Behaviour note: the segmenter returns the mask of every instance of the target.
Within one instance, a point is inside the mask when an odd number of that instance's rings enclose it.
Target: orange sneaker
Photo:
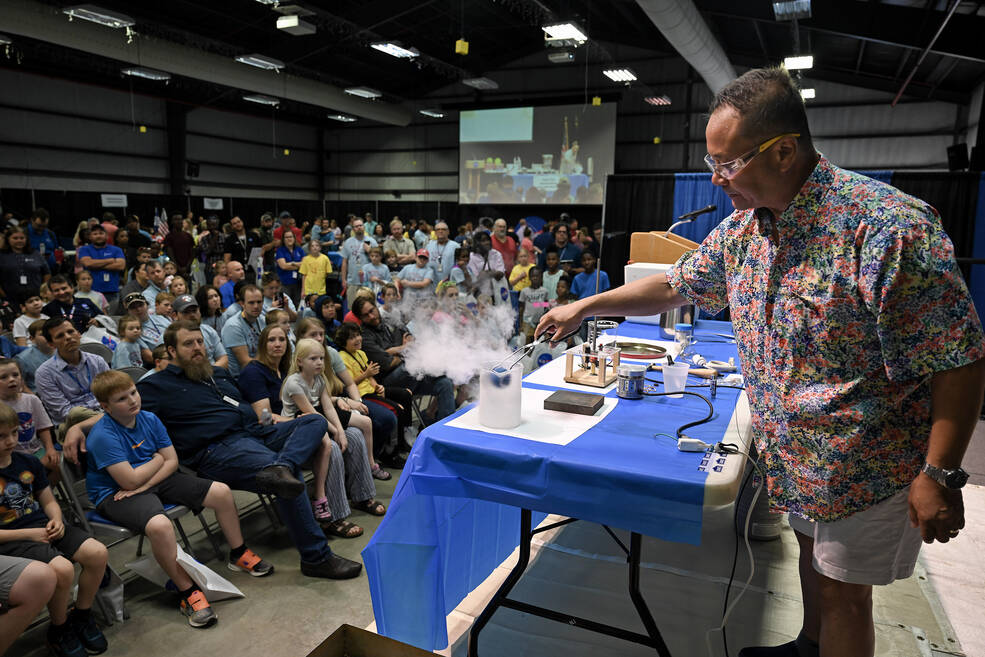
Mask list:
[[[205,628],[214,625],[218,620],[203,592],[196,588],[188,597],[181,600],[180,607],[181,613],[188,617],[188,621],[191,626],[197,628]]]
[[[228,562],[227,566],[229,570],[239,572],[247,572],[255,577],[262,577],[273,573],[274,569],[273,565],[263,560],[248,548],[245,551],[237,560]]]

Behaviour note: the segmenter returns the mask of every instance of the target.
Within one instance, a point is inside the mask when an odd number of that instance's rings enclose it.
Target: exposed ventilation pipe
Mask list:
[[[288,74],[261,70],[236,62],[231,58],[165,41],[136,34],[133,43],[129,43],[124,31],[101,26],[80,20],[69,22],[59,9],[26,0],[3,0],[3,31],[9,34],[15,34],[117,60],[123,63],[163,70],[173,74],[239,89],[304,103],[393,125],[407,126],[413,118],[412,112],[397,105],[376,101],[368,101],[347,94],[335,86]]]
[[[736,77],[735,71],[721,47],[709,29],[691,0],[637,0],[638,4],[667,40],[702,77],[713,93],[716,93]]]

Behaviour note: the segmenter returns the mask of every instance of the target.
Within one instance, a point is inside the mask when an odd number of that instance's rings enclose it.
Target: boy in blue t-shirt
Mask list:
[[[89,473],[86,482],[89,497],[101,514],[135,533],[144,533],[150,541],[155,558],[174,583],[181,596],[180,610],[187,616],[191,627],[208,627],[214,625],[217,618],[203,593],[176,560],[176,540],[171,522],[164,514],[164,504],[181,504],[197,512],[204,507],[212,509],[231,548],[227,565],[230,570],[247,572],[256,577],[272,574],[273,567],[248,549],[243,541],[238,516],[231,492],[227,485],[178,472],[177,454],[161,421],[152,413],[141,411],[140,395],[130,377],[116,369],[96,375],[91,390],[106,413],[99,419],[91,421],[86,444]]]
[[[92,619],[91,608],[105,572],[108,556],[106,547],[79,528],[64,525],[60,507],[54,497],[41,462],[35,457],[15,451],[19,441],[20,422],[15,410],[4,404],[0,404],[0,555],[26,558],[46,564],[55,574],[56,586],[48,605],[51,622],[47,635],[47,644],[58,657],[78,657],[105,652],[108,646],[105,637]],[[72,561],[82,565],[74,611],[68,613],[75,573]]]
[[[595,275],[595,270],[597,262],[594,254],[589,251],[583,251],[581,259],[584,272],[577,274],[572,281],[571,289],[571,293],[580,300],[596,294]],[[606,272],[600,270],[599,275],[599,279],[598,294],[607,291],[610,287],[610,283]]]

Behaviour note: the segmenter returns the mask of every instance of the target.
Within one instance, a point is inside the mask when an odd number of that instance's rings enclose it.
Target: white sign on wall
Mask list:
[[[128,207],[128,200],[126,194],[101,194],[101,201],[102,207]]]
[[[203,205],[204,209],[209,210],[222,210],[224,207],[223,198],[209,198],[205,197],[203,200]]]

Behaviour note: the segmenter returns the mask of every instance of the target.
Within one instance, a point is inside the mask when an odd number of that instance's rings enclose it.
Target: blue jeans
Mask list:
[[[372,424],[373,434],[374,456],[380,456],[393,441],[394,437],[394,432],[397,427],[397,417],[393,412],[377,403],[372,402],[368,400],[364,400],[364,404],[367,408]],[[401,437],[397,435],[396,439],[399,443]]]
[[[425,394],[435,396],[437,400],[436,420],[439,420],[452,414],[455,410],[455,400],[454,385],[450,379],[445,376],[426,376],[421,379],[415,379],[406,369],[402,363],[384,377],[383,386],[395,386],[408,388],[416,395]]]
[[[301,480],[300,467],[319,447],[328,425],[324,417],[313,413],[292,421],[264,427],[263,435],[258,437],[242,431],[227,436],[209,446],[197,465],[197,473],[203,477],[223,482],[236,489],[256,492],[256,475],[262,469],[272,465],[282,465],[288,468]],[[303,561],[318,564],[330,557],[331,553],[324,534],[314,517],[308,496],[304,493],[292,499],[275,498],[280,516]]]

